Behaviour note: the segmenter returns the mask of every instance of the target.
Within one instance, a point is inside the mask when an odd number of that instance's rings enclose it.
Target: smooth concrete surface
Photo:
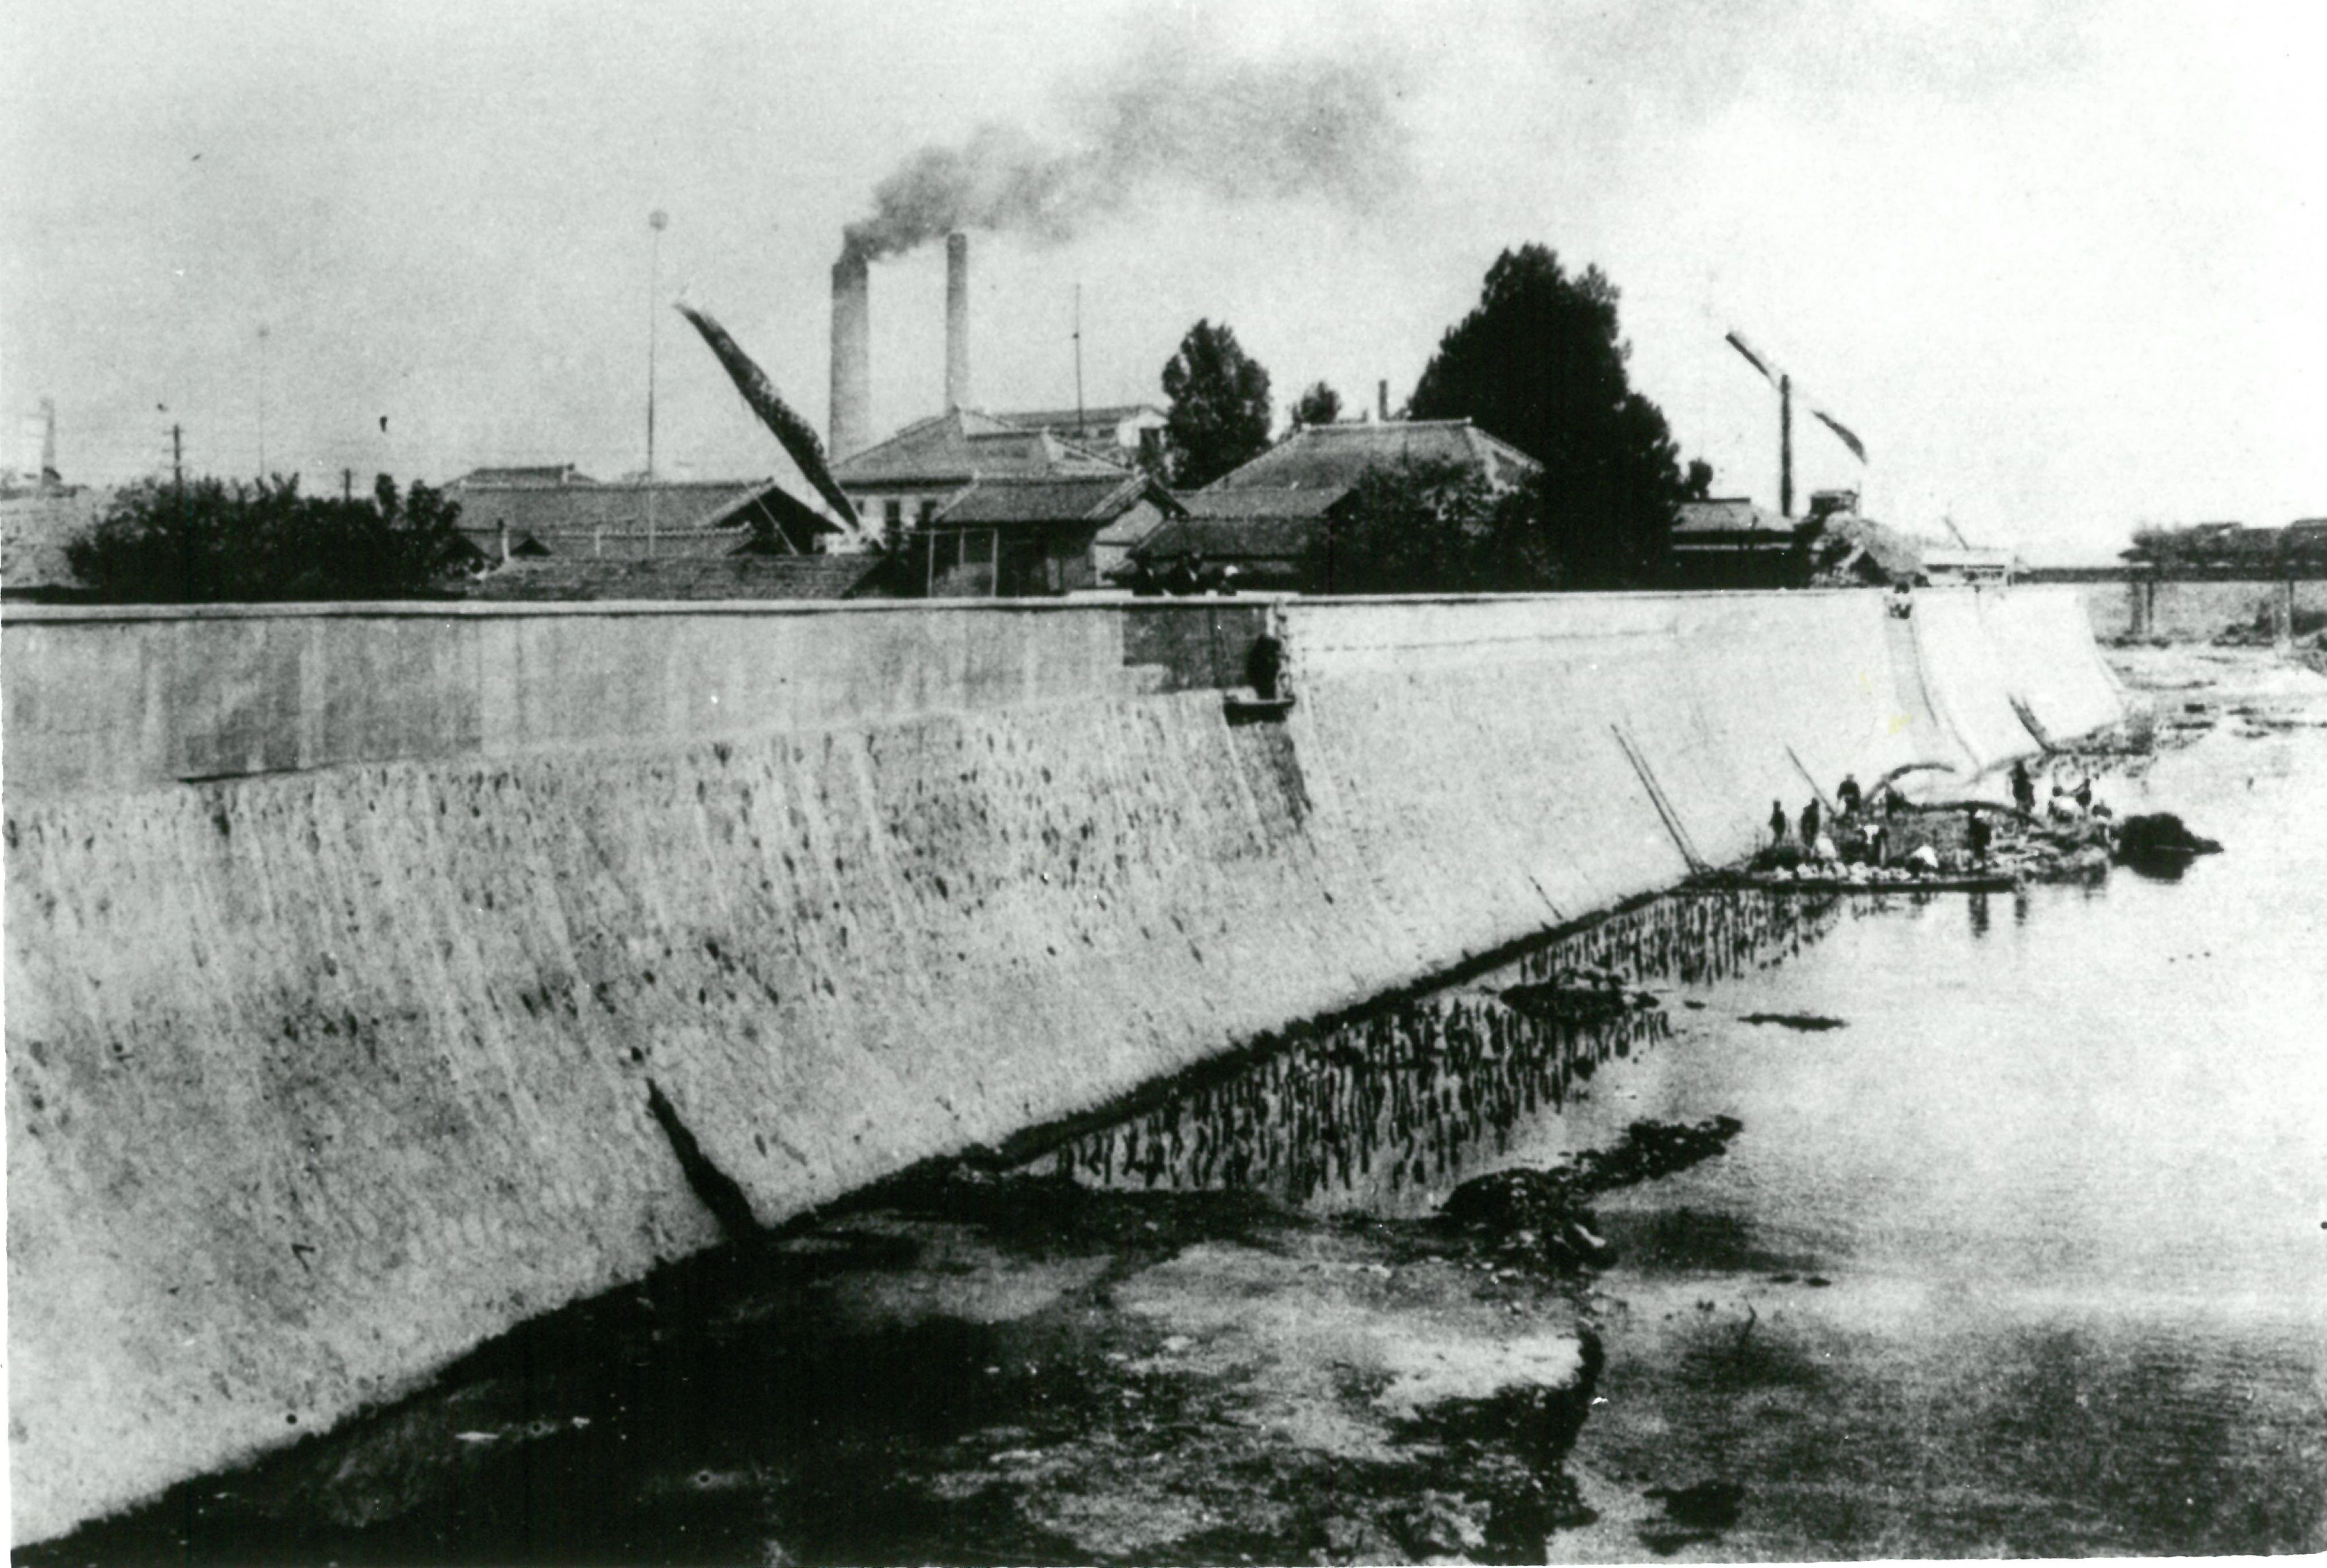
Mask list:
[[[1979,608],[1989,640],[1995,649],[2017,711],[2040,741],[2086,733],[2115,722],[2123,713],[2122,687],[2099,654],[2088,626],[2056,610],[2054,599],[2023,590],[1979,596]]]
[[[1340,1008],[1640,892],[1752,847],[1770,807],[1915,760],[1983,767],[2036,744],[2006,730],[2014,691],[2033,692],[2065,725],[2111,717],[2086,687],[2058,695],[2014,659],[2089,643],[2072,593],[2015,591],[2001,621],[1969,594],[1920,594],[1909,636],[1873,593],[829,607],[332,607],[208,611],[9,611],[5,621],[12,1461],[17,1541],[36,1540],[396,1395],[487,1337],[717,1240],[648,1103],[656,1090],[763,1223],[782,1219],[903,1167],[1077,1114],[1288,1022]],[[1284,638],[1296,704],[1283,722],[1253,721],[1221,700],[1264,626]]]
[[[1911,621],[1924,683],[1940,721],[1978,771],[1991,770],[2033,750],[2031,733],[2014,706],[2014,695],[2033,677],[2007,667],[2005,650],[1997,644],[1985,593],[1964,592],[1919,594]],[[2006,591],[2036,605],[2049,605],[2052,599],[2033,590]]]

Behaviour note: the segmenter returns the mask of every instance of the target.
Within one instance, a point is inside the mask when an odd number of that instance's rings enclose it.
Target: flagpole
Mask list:
[[[659,312],[656,307],[656,297],[659,294],[659,238],[668,220],[667,213],[659,208],[650,211],[648,221],[652,233],[650,264],[650,357],[646,409],[646,555],[654,555],[656,527],[655,451],[656,368],[659,340]]]
[[[1791,405],[1790,375],[1781,373],[1780,378],[1780,511],[1782,516],[1790,518],[1793,514],[1793,471],[1791,444]]]

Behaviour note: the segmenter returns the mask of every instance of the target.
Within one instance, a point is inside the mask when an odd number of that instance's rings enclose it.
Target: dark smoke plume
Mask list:
[[[1056,243],[1131,202],[1150,187],[1174,183],[1229,200],[1315,198],[1362,210],[1394,194],[1407,179],[1407,135],[1393,109],[1401,74],[1396,62],[1351,52],[1265,61],[1235,61],[1187,34],[1157,33],[1119,67],[1109,80],[1075,103],[1076,145],[1046,147],[1015,126],[988,123],[958,145],[924,147],[874,188],[873,215],[847,228],[846,247],[871,259],[908,250],[958,229],[999,230]]]

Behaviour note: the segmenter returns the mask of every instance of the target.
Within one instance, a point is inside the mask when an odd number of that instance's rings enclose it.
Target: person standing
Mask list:
[[[1800,842],[1806,851],[1814,850],[1818,837],[1820,822],[1820,806],[1815,798],[1803,809],[1799,821]]]
[[[1783,845],[1788,835],[1790,823],[1780,801],[1773,799],[1769,824],[1772,835],[1773,846]]]
[[[2033,815],[2035,803],[2035,785],[2023,760],[2014,761],[2010,776],[2010,788],[2014,803],[2023,813]]]
[[[1846,774],[1837,789],[1836,803],[1841,815],[1847,817],[1855,814],[1859,810],[1862,801],[1861,788],[1854,774]]]

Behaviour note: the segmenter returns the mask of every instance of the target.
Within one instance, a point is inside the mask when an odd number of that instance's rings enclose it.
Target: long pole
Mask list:
[[[647,555],[653,555],[656,539],[655,436],[656,377],[659,344],[659,239],[668,219],[665,210],[657,208],[648,216],[650,231],[650,355],[646,415],[646,483]]]
[[[262,485],[267,477],[266,435],[269,327],[262,322],[257,328],[259,378],[257,406],[258,425],[258,476]]]
[[[1780,510],[1783,517],[1790,518],[1793,514],[1793,471],[1791,445],[1790,377],[1782,373],[1779,380],[1781,397]]]
[[[1074,289],[1073,339],[1077,410],[1077,441],[1082,441],[1085,415],[1082,355],[1082,332],[1080,313],[1082,290],[1079,281]]]

